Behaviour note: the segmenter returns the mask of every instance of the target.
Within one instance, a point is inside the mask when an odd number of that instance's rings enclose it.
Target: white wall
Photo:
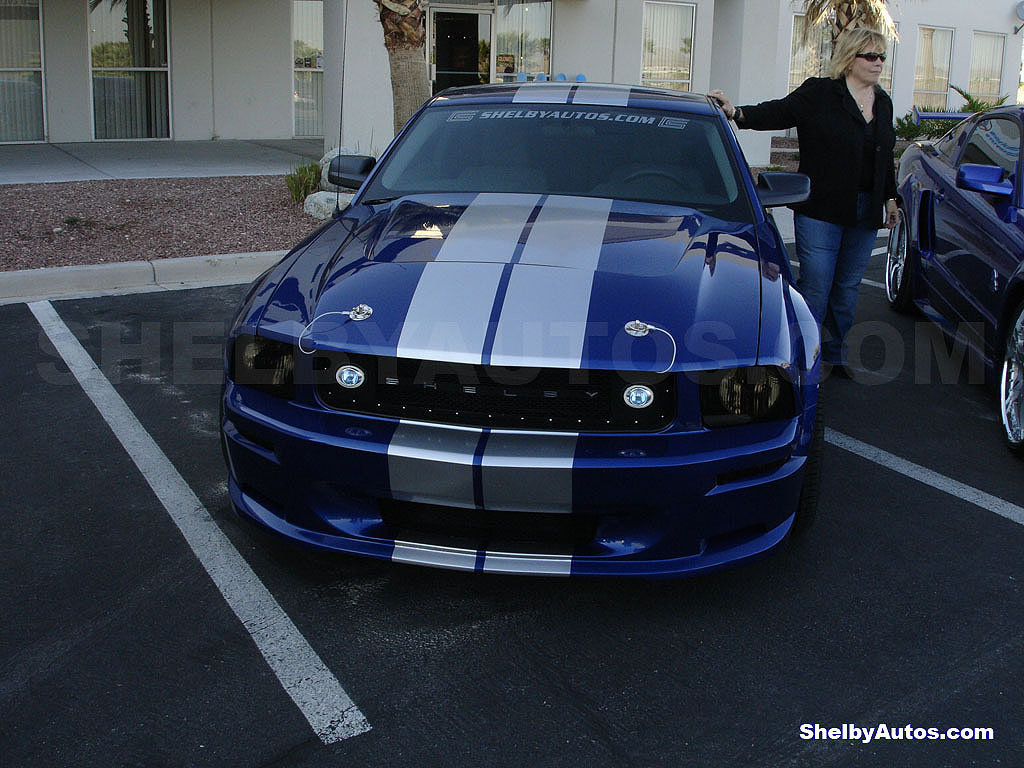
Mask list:
[[[219,138],[291,138],[293,134],[293,83],[292,66],[291,3],[286,0],[216,0],[212,3],[213,67],[212,77],[214,132]]]
[[[85,0],[58,1],[46,0],[43,9],[44,59],[48,140],[55,143],[64,142],[90,141],[92,136],[90,63],[88,45],[87,5]]]
[[[786,92],[786,81],[780,81],[778,71],[788,71],[789,50],[781,46],[780,24],[792,24],[789,16],[780,12],[780,6],[764,0],[718,0],[715,4],[713,50],[711,54],[711,73],[710,88],[721,88],[735,105],[754,103],[783,96]],[[739,140],[748,164],[758,166],[769,165],[771,133],[747,130],[738,132]]]
[[[1015,102],[1020,73],[1022,36],[1013,34],[1013,28],[1021,23],[1016,20],[1013,2],[978,2],[903,0],[899,7],[893,10],[893,18],[899,23],[900,39],[897,45],[892,94],[896,115],[903,115],[912,108],[918,32],[919,25],[953,28],[953,46],[950,70],[950,82],[969,91],[971,53],[974,31],[1005,34],[1001,95],[1009,94],[1008,103]],[[965,102],[955,91],[949,90],[947,104],[948,109],[957,109]]]
[[[171,103],[174,139],[245,138],[290,138],[293,133],[291,0],[170,0]],[[722,87],[738,105],[783,96],[787,90],[793,12],[802,5],[794,0],[696,0],[693,60],[693,91]],[[342,139],[349,149],[379,153],[392,138],[392,109],[389,70],[381,27],[372,0],[325,0],[325,145],[337,145],[340,111],[344,113]],[[636,84],[640,80],[643,0],[554,0],[552,70],[572,76],[582,71],[589,80]],[[895,58],[893,96],[897,116],[911,108],[918,25],[954,28],[951,82],[968,87],[973,31],[1006,34],[1002,93],[1015,97],[1020,69],[1022,34],[1014,35],[1014,2],[965,2],[961,0],[904,0],[891,6],[902,31]],[[44,0],[43,14],[48,141],[90,141],[92,134],[86,0]],[[746,131],[739,133],[748,160],[755,165],[767,164],[769,135]],[[347,52],[344,57],[344,99],[341,92],[343,47],[340,26],[347,5]],[[949,107],[958,107],[962,99],[950,90]]]
[[[393,138],[393,108],[389,61],[383,40],[383,32],[374,3],[369,0],[325,0],[325,53],[324,74],[325,112],[324,116],[325,148],[329,149],[338,146],[340,109],[342,146],[355,153],[379,155]],[[344,91],[340,94],[338,86],[342,79],[343,68]]]
[[[553,22],[551,52],[552,74],[565,73],[570,81],[580,72],[591,82],[614,82],[613,67],[617,65],[614,43],[616,26],[616,7],[633,5],[640,0],[555,0],[553,10]],[[638,82],[639,72],[638,68],[634,79],[620,82]]]
[[[213,57],[211,30],[213,0],[173,0],[168,5],[170,29],[169,40],[170,45],[171,87],[170,93],[173,133],[173,138],[179,140],[205,140],[213,138],[214,128],[212,63]]]
[[[1001,95],[1009,94],[1008,102],[1015,102],[1021,66],[1022,34],[1014,35],[1012,30],[1021,23],[1015,19],[1014,2],[971,2],[967,0],[902,0],[898,3],[889,3],[890,11],[899,28],[900,38],[896,45],[891,96],[893,100],[895,114],[898,118],[912,109],[919,25],[953,29],[953,46],[949,82],[969,90],[971,50],[974,31],[1005,34]],[[802,4],[791,0],[779,0],[781,18],[780,29],[784,37],[777,66],[777,73],[787,73],[792,33],[792,14],[798,11]],[[949,90],[947,108],[956,110],[965,102],[955,91]]]
[[[293,132],[291,10],[290,0],[169,0],[170,91],[173,139],[250,138],[291,138]],[[44,0],[43,19],[47,122],[50,142],[92,141],[91,89],[87,0]]]

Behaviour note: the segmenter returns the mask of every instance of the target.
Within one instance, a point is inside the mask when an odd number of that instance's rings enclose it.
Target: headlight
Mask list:
[[[290,344],[258,336],[248,335],[240,335],[235,339],[229,374],[229,378],[237,384],[252,387],[276,396],[291,399],[295,393],[294,375],[295,361],[295,347]]]
[[[625,403],[632,408],[637,409],[641,409],[649,407],[654,401],[654,392],[650,387],[643,385],[631,385],[624,390],[623,397]]]
[[[347,389],[354,389],[362,386],[366,379],[364,372],[359,367],[352,365],[345,365],[338,368],[335,377],[338,384]]]
[[[792,384],[783,370],[773,366],[753,366],[751,367],[702,372],[700,376],[700,400],[703,423],[708,427],[720,427],[744,424],[758,421],[781,420],[795,417],[795,404]]]

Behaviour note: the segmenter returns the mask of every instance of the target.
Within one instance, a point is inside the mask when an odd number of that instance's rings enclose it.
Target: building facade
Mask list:
[[[325,149],[340,145],[362,153],[379,154],[393,136],[388,58],[374,0],[0,0],[0,143],[129,140],[283,139],[298,136],[323,136]],[[801,45],[799,3],[779,0],[441,0],[427,3],[427,62],[433,88],[507,80],[524,71],[530,77],[584,74],[588,80],[651,85],[703,92],[719,86],[739,104],[782,96],[808,76],[820,74],[829,54],[827,34]],[[901,35],[890,51],[885,82],[900,116],[913,106],[954,109],[964,102],[949,86],[954,84],[991,101],[1005,95],[1015,101],[1021,72],[1021,35],[1014,32],[1019,23],[1011,1],[903,0],[893,11]],[[770,136],[743,132],[743,145],[751,164],[766,164]]]

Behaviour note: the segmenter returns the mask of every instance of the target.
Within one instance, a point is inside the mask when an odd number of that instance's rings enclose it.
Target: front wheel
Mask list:
[[[1013,323],[1008,328],[1000,385],[1000,406],[1005,437],[1010,450],[1018,454],[1024,453],[1024,419],[1021,414],[1024,409],[1024,302],[1016,310],[1013,316]]]
[[[891,308],[901,313],[911,313],[913,306],[911,283],[911,262],[909,257],[907,217],[902,205],[899,209],[898,224],[890,231],[887,251],[885,280],[886,294]]]

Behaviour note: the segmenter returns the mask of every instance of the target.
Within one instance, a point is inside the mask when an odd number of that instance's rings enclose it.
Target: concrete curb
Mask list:
[[[4,304],[39,299],[55,299],[119,293],[172,290],[209,285],[229,285],[249,282],[282,258],[288,251],[261,252],[213,255],[187,258],[177,258],[0,272],[0,303]]]

